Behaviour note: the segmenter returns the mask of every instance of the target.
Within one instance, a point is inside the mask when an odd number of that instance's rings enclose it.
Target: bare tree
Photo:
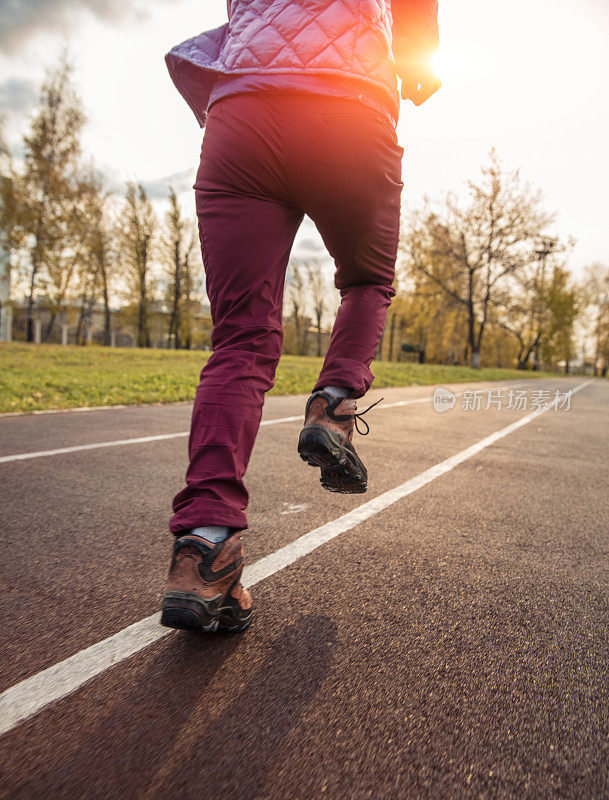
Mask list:
[[[27,336],[29,341],[33,339],[32,322],[34,299],[41,272],[46,271],[44,284],[54,292],[54,306],[52,310],[52,321],[57,311],[57,302],[61,302],[72,266],[69,256],[71,227],[70,212],[74,200],[75,184],[81,151],[80,135],[86,118],[72,83],[72,69],[65,54],[58,66],[48,71],[41,90],[40,107],[32,122],[30,133],[24,137],[24,171],[23,178],[25,207],[22,214],[22,226],[30,241],[28,265]]]
[[[190,349],[192,345],[192,341],[195,324],[195,310],[200,308],[199,298],[204,288],[204,269],[201,259],[201,252],[198,246],[198,236],[196,227],[191,222],[189,226],[190,235],[183,263],[183,292],[182,309],[180,315],[180,338],[183,348]]]
[[[79,247],[76,275],[78,282],[78,293],[80,301],[80,312],[76,336],[77,342],[85,344],[87,337],[87,333],[92,323],[93,310],[96,302],[101,299],[104,310],[103,344],[111,345],[111,317],[110,302],[111,286],[114,278],[115,256],[112,225],[109,210],[110,194],[104,191],[102,179],[92,162],[83,173],[79,185],[79,201],[75,210],[74,221],[77,228]]]
[[[592,318],[594,345],[594,370],[596,374],[599,367],[599,363],[603,361],[605,373],[609,362],[609,267],[599,263],[594,263],[585,270],[584,300]]]
[[[56,247],[46,255],[45,268],[41,275],[40,286],[46,297],[47,304],[50,314],[45,334],[46,340],[50,339],[57,316],[65,311],[65,307],[75,274],[80,255],[82,251],[82,245],[71,245],[66,242],[62,248]],[[65,223],[64,238],[66,239],[70,236],[69,229],[73,229],[72,221]]]
[[[108,212],[108,195],[96,193],[91,197],[92,209],[96,214],[96,220],[91,228],[91,250],[96,268],[97,281],[101,295],[104,311],[104,324],[103,343],[109,347],[112,340],[110,298],[116,263],[116,252],[113,246],[113,235]]]
[[[568,270],[561,264],[554,266],[547,290],[546,302],[549,313],[548,333],[543,339],[541,347],[544,360],[549,363],[555,363],[560,360],[565,362],[565,372],[569,372],[569,363],[572,357],[574,347],[573,343],[575,323],[583,309],[583,293],[580,287],[576,286]]]
[[[195,321],[195,308],[201,308],[197,298],[203,289],[204,283],[203,279],[204,271],[200,256],[200,249],[197,245],[198,239],[196,227],[191,224],[189,228],[190,236],[183,262],[183,296],[180,317],[180,339],[183,348],[190,349],[192,345],[192,338]]]
[[[466,312],[470,365],[479,368],[482,341],[491,313],[497,304],[507,305],[509,297],[509,280],[535,259],[535,249],[552,218],[541,208],[541,194],[521,180],[519,171],[506,172],[493,149],[488,161],[482,168],[481,181],[468,183],[469,195],[465,203],[449,192],[444,198],[439,208],[432,208],[428,200],[422,210],[413,213],[401,240],[401,251],[411,273],[419,273],[430,283],[436,285]]]
[[[12,255],[22,242],[22,229],[20,223],[20,215],[22,204],[20,196],[21,184],[19,177],[15,170],[12,156],[4,136],[4,118],[0,116],[0,314],[5,320],[6,310],[10,298]]]
[[[7,256],[22,244],[24,235],[23,228],[23,193],[24,189],[20,176],[15,167],[15,163],[4,134],[5,118],[0,116],[0,244],[4,249]]]
[[[161,239],[161,258],[167,278],[166,300],[170,311],[169,328],[168,332],[170,341],[177,348],[182,347],[182,335],[185,321],[183,316],[189,313],[191,296],[193,289],[193,279],[191,267],[196,241],[192,223],[184,217],[177,195],[172,187],[170,190],[170,206],[166,214],[164,230]]]
[[[120,264],[125,267],[123,276],[126,282],[128,299],[133,303],[137,310],[137,344],[141,347],[150,347],[150,337],[148,323],[148,315],[153,285],[151,270],[152,249],[157,228],[157,220],[152,206],[142,185],[129,182],[127,186],[124,211],[118,224],[118,236],[120,243]]]
[[[461,362],[463,350],[463,332],[465,328],[465,313],[462,305],[457,303],[435,283],[431,282],[421,273],[417,271],[410,275],[393,300],[390,308],[389,337],[389,359],[396,348],[391,346],[391,331],[399,331],[400,337],[407,339],[403,343],[407,352],[418,353],[419,364],[427,360],[449,363]],[[397,319],[394,325],[393,316]]]
[[[310,262],[306,264],[307,287],[307,293],[312,303],[315,321],[317,336],[317,356],[322,357],[322,324],[324,315],[328,308],[327,295],[328,290],[327,281],[323,272],[322,265],[318,262]]]
[[[294,321],[296,338],[296,349],[297,353],[302,355],[304,352],[304,337],[302,328],[304,323],[303,314],[306,297],[306,288],[305,277],[301,266],[295,261],[291,261],[287,278],[287,300],[292,313],[292,317]]]
[[[532,255],[536,258],[522,267],[508,283],[507,290],[496,299],[494,320],[496,324],[513,335],[518,344],[517,365],[518,369],[526,369],[532,355],[534,357],[534,369],[540,369],[540,353],[550,332],[552,321],[551,297],[550,290],[553,272],[559,265],[558,257],[567,250],[556,238],[542,237]]]

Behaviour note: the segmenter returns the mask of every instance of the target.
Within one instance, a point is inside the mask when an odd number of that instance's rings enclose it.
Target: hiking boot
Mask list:
[[[177,539],[174,545],[173,556],[162,603],[161,624],[167,627],[202,632],[225,631],[241,631],[248,627],[252,620],[252,603],[250,594],[240,583],[244,560],[244,553],[240,530],[224,541],[214,544],[196,535],[185,535]]]
[[[366,431],[360,431],[357,420],[381,400],[373,404],[363,412],[356,413],[356,402],[354,398],[341,398],[320,390],[314,392],[307,401],[304,426],[299,436],[298,451],[302,459],[312,466],[321,467],[320,481],[323,488],[333,492],[348,493],[364,493],[367,489],[367,470],[356,452],[352,442],[354,429],[366,436],[370,429],[365,420],[361,420],[366,427]]]

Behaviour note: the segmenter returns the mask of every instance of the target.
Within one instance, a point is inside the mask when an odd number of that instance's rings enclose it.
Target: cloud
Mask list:
[[[184,192],[191,190],[195,177],[196,169],[187,169],[155,180],[143,182],[144,187],[150,199],[167,199],[169,195],[169,190],[171,186],[178,196]]]
[[[84,10],[101,19],[108,21],[119,22],[125,19],[136,17],[140,18],[148,16],[147,9],[148,3],[143,0],[0,0],[0,50],[10,52],[32,35],[53,30],[64,30],[70,27],[76,15]]]
[[[0,84],[0,112],[25,112],[38,101],[38,87],[34,82],[29,80],[16,78],[11,78]]]
[[[168,200],[170,187],[174,189],[179,198],[186,192],[193,194],[192,188],[196,175],[196,168],[190,168],[155,179],[141,181],[149,199],[154,200]],[[104,190],[120,198],[124,197],[126,189],[127,181],[140,182],[137,176],[125,174],[123,170],[107,164],[97,166],[103,179]]]

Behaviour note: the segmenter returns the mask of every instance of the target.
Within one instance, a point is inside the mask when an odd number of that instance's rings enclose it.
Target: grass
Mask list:
[[[128,404],[165,403],[192,400],[200,371],[210,354],[199,351],[174,351],[43,345],[38,346],[22,343],[0,344],[0,413],[10,412]],[[536,373],[505,369],[485,368],[479,370],[463,367],[373,362],[372,369],[376,376],[374,387],[417,385],[546,377],[548,373]],[[323,360],[311,357],[283,356],[279,365],[272,394],[284,395],[307,393],[313,388]]]

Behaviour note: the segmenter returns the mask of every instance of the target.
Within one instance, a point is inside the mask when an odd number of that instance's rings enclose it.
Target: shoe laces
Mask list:
[[[366,435],[370,432],[370,428],[366,420],[362,419],[363,415],[365,414],[372,408],[379,403],[385,398],[382,397],[363,411],[354,413],[355,428],[360,435]],[[366,426],[366,431],[361,431],[358,426],[358,419]]]

